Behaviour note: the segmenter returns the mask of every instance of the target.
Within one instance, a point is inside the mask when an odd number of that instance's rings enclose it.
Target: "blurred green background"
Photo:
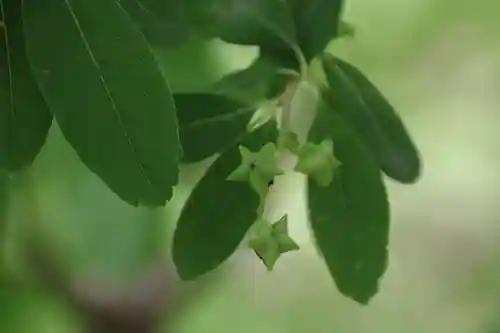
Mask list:
[[[276,210],[290,212],[292,236],[299,241],[302,251],[284,256],[270,275],[252,253],[241,250],[219,271],[193,285],[178,282],[168,257],[169,241],[180,206],[204,167],[199,165],[186,168],[182,174],[183,185],[176,189],[175,199],[163,210],[134,209],[119,200],[92,174],[85,169],[54,127],[47,144],[33,169],[12,179],[10,187],[11,200],[0,276],[15,276],[26,284],[0,283],[0,332],[83,332],[82,312],[69,305],[61,290],[78,289],[86,296],[97,294],[97,299],[116,288],[132,291],[135,282],[157,266],[166,272],[159,280],[145,280],[144,285],[166,284],[159,332],[198,333],[295,332],[448,333],[500,333],[500,206],[500,130],[500,2],[492,0],[461,1],[449,0],[349,0],[344,17],[358,28],[355,39],[343,40],[330,45],[330,50],[360,66],[399,110],[421,150],[424,160],[423,179],[415,186],[403,186],[389,182],[393,221],[391,234],[390,263],[379,293],[368,307],[361,307],[339,294],[310,241],[300,185],[301,177],[293,177],[279,189],[282,200],[276,203]],[[252,47],[238,47],[218,42],[193,42],[177,50],[158,50],[158,57],[174,91],[202,90],[227,72],[247,66],[258,52]],[[47,263],[39,257],[46,250],[54,263]],[[89,290],[79,284],[80,279],[91,285]],[[155,290],[141,293],[147,296],[160,294]],[[62,281],[78,281],[68,288]],[[47,272],[53,265],[59,272]]]

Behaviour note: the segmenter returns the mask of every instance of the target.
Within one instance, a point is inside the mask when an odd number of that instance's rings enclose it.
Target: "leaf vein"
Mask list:
[[[6,50],[6,58],[8,70],[9,90],[9,99],[10,105],[9,104],[10,113],[13,120],[15,118],[14,101],[13,83],[12,64],[9,41],[8,32],[8,27],[6,21],[6,14],[4,4],[4,0],[0,0],[0,8],[1,14],[3,21],[3,31],[5,40]]]
[[[186,128],[190,128],[200,126],[206,125],[208,123],[217,122],[235,118],[236,117],[240,116],[252,111],[255,108],[251,107],[247,107],[249,108],[245,108],[239,109],[232,113],[220,115],[214,117],[197,120],[193,122],[186,124],[182,127]]]
[[[252,12],[255,16],[256,19],[261,22],[262,25],[266,27],[274,33],[286,43],[291,47],[296,47],[296,42],[290,39],[278,29],[275,26],[272,22],[270,22],[263,17],[252,11]]]
[[[101,68],[91,49],[88,41],[77,17],[71,5],[68,0],[64,0],[65,3],[76,26],[79,32],[88,54],[94,65],[97,69],[99,73],[99,78],[102,85],[110,102],[115,115],[117,119],[119,124],[123,131],[131,151],[132,155],[139,156],[133,142],[131,135],[128,132],[122,117],[119,112],[116,104],[109,88],[104,77],[101,73]],[[147,172],[145,166],[141,161],[137,161],[140,171],[144,176],[150,187],[153,187],[152,181]]]
[[[132,0],[135,1],[140,9],[147,14],[148,14],[148,16],[158,23],[163,26],[169,26],[169,22],[166,22],[162,20],[149,9],[140,1],[142,0]],[[119,2],[122,0],[118,0]]]

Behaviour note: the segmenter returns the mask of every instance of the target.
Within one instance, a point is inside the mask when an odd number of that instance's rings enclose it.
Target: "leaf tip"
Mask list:
[[[395,156],[390,160],[386,163],[384,163],[381,167],[386,176],[402,184],[407,185],[411,185],[416,183],[420,180],[422,171],[422,166],[421,159],[419,155],[415,154],[414,158],[408,157],[404,157],[399,155]]]
[[[183,281],[190,281],[194,280],[204,274],[204,272],[198,270],[194,270],[192,267],[187,264],[191,261],[180,255],[176,249],[175,242],[172,251],[172,258],[175,268],[177,274],[179,278]]]

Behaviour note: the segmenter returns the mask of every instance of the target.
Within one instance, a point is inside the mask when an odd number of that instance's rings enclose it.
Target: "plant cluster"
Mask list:
[[[216,268],[229,258],[251,230],[250,247],[270,270],[282,254],[299,249],[287,232],[287,215],[275,222],[266,220],[263,214],[267,194],[276,177],[293,171],[307,175],[307,197],[312,232],[318,248],[340,292],[364,305],[374,296],[387,265],[389,224],[389,207],[383,174],[406,185],[419,179],[421,166],[418,152],[399,116],[384,96],[356,66],[324,51],[332,40],[354,34],[353,26],[341,20],[343,0],[0,0],[1,27],[0,114],[0,169],[13,173],[31,165],[44,145],[51,125],[56,123],[83,163],[122,199],[132,205],[161,206],[171,199],[181,164],[201,161],[217,153],[217,158],[193,190],[183,207],[174,236],[172,253],[179,275],[187,280],[196,278]],[[156,61],[154,49],[179,46],[194,36],[221,39],[228,43],[259,46],[260,55],[249,67],[228,75],[207,91],[188,93],[172,93]],[[291,114],[313,112],[315,118],[305,141],[290,129]],[[294,154],[298,161],[292,170],[281,170],[279,160],[281,154]],[[321,65],[321,78],[311,69],[314,61]]]

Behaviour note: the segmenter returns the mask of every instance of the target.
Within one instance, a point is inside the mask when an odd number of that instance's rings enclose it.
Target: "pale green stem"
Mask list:
[[[300,69],[300,73],[303,78],[307,78],[308,76],[308,63],[302,51],[296,46],[294,46],[293,49],[296,55],[299,62]]]
[[[298,78],[302,75],[300,73],[294,70],[285,68],[281,68],[277,70],[277,74],[286,75],[292,77]]]
[[[281,96],[279,101],[282,107],[280,121],[280,130],[279,132],[280,138],[287,133],[290,129],[291,122],[292,102],[294,97],[297,90],[298,82],[300,82],[296,80],[292,80],[287,86],[283,95]],[[279,139],[278,142],[282,142]],[[281,146],[277,148],[282,148]]]

